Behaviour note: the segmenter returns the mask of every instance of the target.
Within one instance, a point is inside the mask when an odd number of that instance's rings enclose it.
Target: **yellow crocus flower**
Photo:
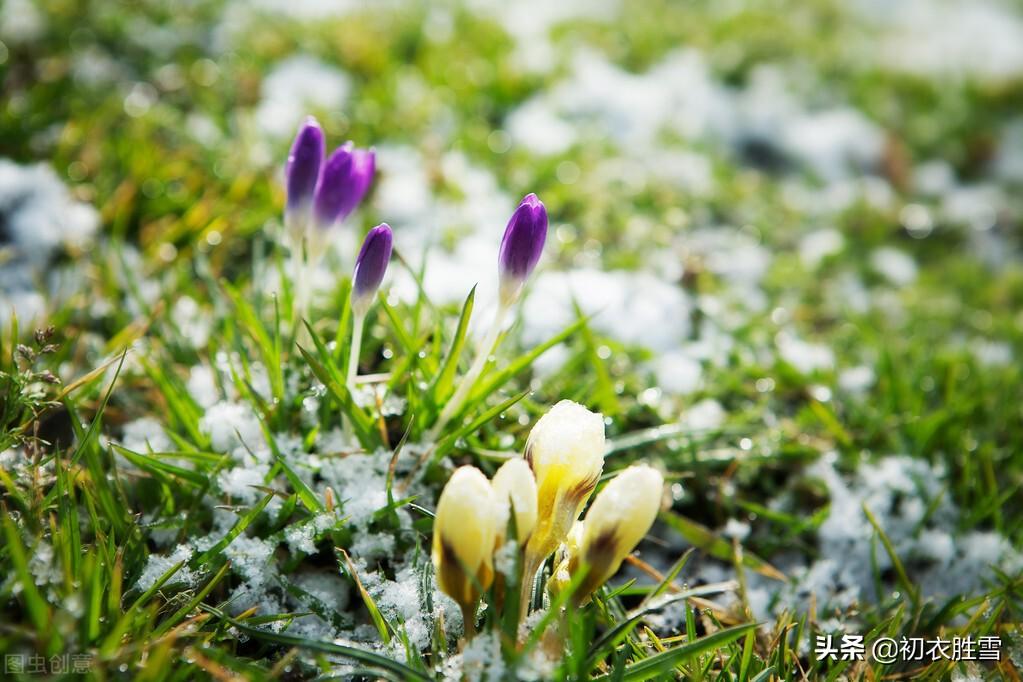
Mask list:
[[[527,612],[532,582],[541,564],[564,540],[596,486],[601,474],[606,446],[605,442],[603,417],[572,401],[564,400],[558,403],[535,424],[527,440],[525,457],[535,476],[537,487],[537,521],[526,547],[524,559],[522,602],[522,615]]]
[[[616,573],[625,557],[635,548],[650,529],[659,511],[663,490],[663,478],[660,472],[646,465],[628,467],[597,494],[572,542],[566,543],[563,557],[555,572],[554,587],[563,589],[568,579],[584,564],[588,571],[579,590],[572,596],[577,604],[585,603],[593,592]]]
[[[462,466],[455,471],[441,493],[434,521],[432,555],[438,587],[456,601],[462,609],[466,636],[471,637],[475,630],[475,609],[482,592],[489,588],[494,579],[493,552],[502,513],[492,486],[484,474],[473,466]]]

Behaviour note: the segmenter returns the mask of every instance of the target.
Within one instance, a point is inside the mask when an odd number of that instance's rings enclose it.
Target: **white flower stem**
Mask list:
[[[350,348],[349,361],[347,371],[346,384],[349,392],[353,394],[354,400],[355,383],[358,372],[358,368],[365,318],[365,313],[361,312],[356,312],[353,317],[353,327]]]
[[[306,316],[307,296],[307,289],[306,282],[308,265],[305,257],[302,239],[291,248],[291,266],[293,282],[293,323],[296,329],[301,329],[301,321]]]
[[[487,361],[495,348],[508,308],[504,303],[500,303],[495,313],[492,325],[477,350],[476,356],[472,365],[459,384],[455,392],[446,403],[438,419],[430,431],[427,437],[429,441],[435,441],[444,427],[459,410],[479,377]]]

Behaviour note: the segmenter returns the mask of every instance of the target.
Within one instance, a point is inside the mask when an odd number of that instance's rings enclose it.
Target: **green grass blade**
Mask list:
[[[755,623],[747,623],[722,630],[707,636],[654,655],[627,666],[622,679],[628,681],[653,679],[671,675],[678,665],[695,657],[728,645],[759,625]],[[598,680],[610,679],[611,675],[603,675],[593,679]]]
[[[393,660],[372,652],[331,642],[310,639],[298,636],[276,633],[252,627],[242,621],[232,618],[216,608],[205,605],[199,607],[235,627],[241,632],[253,638],[289,647],[296,647],[312,651],[354,659],[363,663],[399,675],[402,680],[414,680],[418,682],[432,682],[433,678],[421,672]]]
[[[732,545],[709,529],[681,515],[671,512],[662,512],[659,517],[692,544],[716,558],[730,563],[733,559]],[[765,576],[782,581],[788,581],[787,577],[770,564],[751,552],[744,551],[742,562],[744,566]]]
[[[268,494],[242,517],[241,517],[224,537],[214,545],[204,552],[190,560],[189,565],[192,567],[199,567],[207,563],[210,559],[218,554],[225,548],[253,522],[263,510],[273,497],[273,494]]]
[[[459,361],[467,339],[468,327],[474,306],[475,295],[477,286],[475,284],[470,291],[463,305],[454,337],[432,387],[431,394],[435,405],[442,405],[452,391]]]

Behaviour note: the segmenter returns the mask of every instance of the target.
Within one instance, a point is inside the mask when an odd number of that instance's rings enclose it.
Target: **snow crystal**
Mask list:
[[[328,513],[323,513],[316,516],[310,521],[303,522],[290,525],[284,530],[285,539],[290,549],[294,553],[303,552],[311,555],[316,552],[315,537],[319,534],[330,528],[337,522],[337,518],[332,514]]]
[[[506,671],[501,650],[500,634],[496,632],[485,632],[478,635],[465,647],[462,653],[462,669],[466,679],[472,682],[499,682],[505,678]]]
[[[363,529],[368,526],[377,511],[387,506],[386,478],[390,460],[390,453],[382,452],[374,455],[358,454],[328,459],[323,465],[320,472],[325,483],[333,488],[350,524]]]
[[[59,563],[55,559],[54,551],[52,545],[44,540],[40,540],[37,544],[34,551],[29,559],[29,569],[35,579],[36,586],[41,587],[45,585],[61,583],[63,577]]]
[[[149,554],[146,565],[138,579],[136,587],[143,592],[150,589],[162,576],[176,564],[180,562],[186,562],[191,559],[194,552],[191,546],[187,544],[179,544],[170,555]],[[170,584],[183,582],[191,586],[196,583],[198,576],[190,570],[186,563],[168,580]]]
[[[249,452],[259,459],[265,460],[270,456],[258,417],[249,405],[222,401],[212,405],[200,419],[198,428],[210,437],[211,445],[215,451],[232,454],[235,459],[243,463],[250,459]]]
[[[270,579],[272,572],[271,562],[276,544],[270,541],[243,535],[239,535],[225,548],[224,553],[232,563],[232,569],[241,576],[255,589],[263,586]]]
[[[172,442],[159,422],[151,417],[144,417],[127,423],[122,428],[122,434],[121,445],[125,448],[134,452],[144,453],[151,452],[168,452],[175,449]]]
[[[222,471],[217,478],[218,486],[223,493],[231,497],[233,503],[254,504],[266,494],[255,486],[266,486],[266,477],[269,471],[269,464],[253,464],[233,468]]]
[[[350,584],[337,573],[319,570],[304,570],[293,577],[292,581],[295,585],[315,599],[328,610],[340,615],[349,607],[350,599]],[[294,598],[301,606],[301,600]],[[298,622],[312,619],[300,619]]]
[[[191,397],[200,407],[208,409],[218,402],[220,396],[214,378],[213,370],[205,364],[196,364],[190,368],[189,377],[186,384],[186,389]]]
[[[453,616],[452,611],[447,608],[440,597],[441,593],[434,588],[432,599],[434,606],[434,612],[427,611],[420,587],[421,577],[414,566],[410,564],[402,567],[396,572],[394,580],[390,580],[377,573],[367,570],[364,563],[356,561],[356,569],[365,588],[373,598],[385,619],[393,623],[402,623],[412,646],[420,650],[424,650],[429,647],[432,640],[433,623],[442,610],[446,624]]]

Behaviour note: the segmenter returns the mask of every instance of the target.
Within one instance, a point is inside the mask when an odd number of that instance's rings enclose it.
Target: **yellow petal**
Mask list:
[[[473,466],[463,466],[456,470],[442,492],[437,507],[433,533],[433,557],[439,588],[461,604],[473,602],[479,597],[480,591],[488,588],[493,580],[492,556],[500,515],[500,508],[492,487],[484,474]]]
[[[533,563],[542,562],[564,539],[599,480],[606,448],[603,417],[572,401],[565,400],[558,403],[534,425],[527,442],[526,457],[535,475],[538,489],[538,512],[537,523],[527,549]]]
[[[657,470],[645,465],[636,465],[626,469],[605,486],[595,498],[584,519],[584,532],[579,551],[583,561],[597,571],[600,584],[611,577],[618,569],[622,560],[635,548],[652,526],[660,506],[663,488],[663,477]]]
[[[537,515],[537,485],[533,474],[525,460],[517,457],[506,461],[494,475],[492,484],[499,503],[514,510],[518,540],[520,544],[528,538],[536,525]],[[499,535],[505,532],[505,525],[498,529]]]

